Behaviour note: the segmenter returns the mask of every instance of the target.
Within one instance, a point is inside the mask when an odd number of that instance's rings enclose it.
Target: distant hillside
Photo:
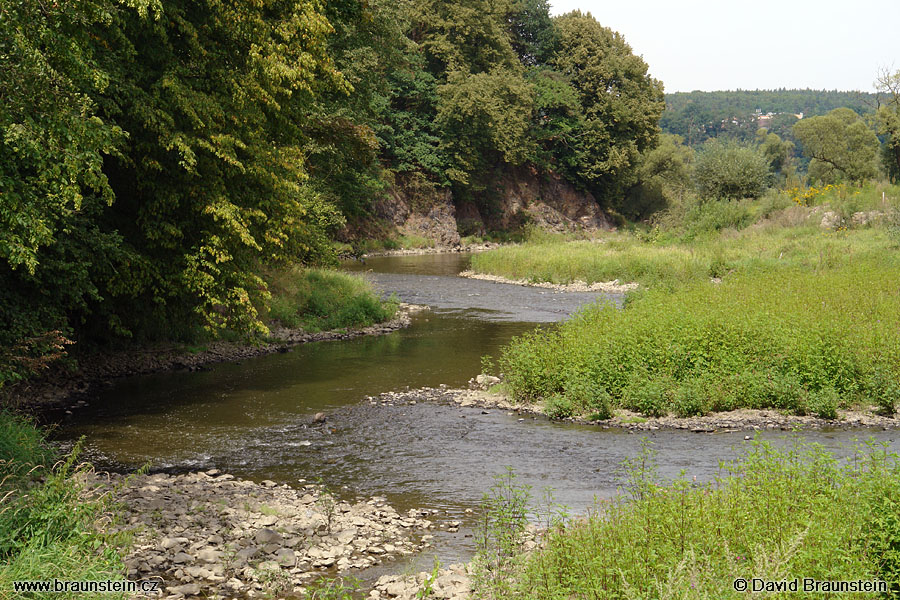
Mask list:
[[[790,137],[790,128],[797,119],[795,115],[818,116],[840,107],[848,107],[861,114],[869,113],[875,105],[875,94],[860,92],[847,92],[816,90],[783,90],[770,90],[701,92],[701,91],[666,94],[666,108],[660,122],[663,132],[681,135],[689,145],[697,145],[712,137],[727,137],[742,140],[752,139],[758,127],[763,126],[783,137]]]

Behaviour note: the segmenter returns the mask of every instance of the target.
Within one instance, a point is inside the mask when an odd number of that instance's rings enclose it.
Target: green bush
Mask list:
[[[11,598],[29,598],[33,596],[13,593],[13,581],[46,580],[56,578],[74,580],[123,579],[124,565],[119,549],[125,541],[98,532],[95,523],[110,510],[107,503],[90,495],[81,480],[81,471],[89,467],[77,464],[78,447],[63,461],[54,466],[48,464],[52,456],[43,443],[43,434],[22,417],[6,412],[0,412],[0,589]],[[82,595],[70,593],[54,595],[62,600],[73,600]],[[123,594],[110,594],[109,599],[122,598]]]
[[[889,369],[883,366],[879,366],[870,374],[869,378],[864,387],[865,393],[874,403],[878,412],[885,416],[894,416],[900,403],[900,382],[895,374],[892,374]]]
[[[579,412],[590,412],[596,420],[605,420],[612,417],[612,407],[611,398],[608,392],[594,381],[591,375],[587,374],[583,376],[570,378],[565,385],[565,396]]]
[[[764,156],[755,148],[731,142],[721,142],[715,139],[707,142],[696,156],[694,174],[699,194],[705,199],[733,199],[758,198],[768,185],[770,176],[768,163]]]
[[[686,238],[691,239],[700,235],[718,232],[726,228],[742,229],[750,225],[755,218],[747,202],[720,200],[712,200],[704,202],[700,202],[692,206],[685,215]]]
[[[552,419],[564,419],[572,417],[575,413],[575,409],[572,401],[563,394],[554,394],[546,399],[544,403],[544,409],[546,414]]]
[[[900,280],[900,269],[887,254],[884,260],[860,260],[847,266],[817,273],[797,268],[731,274],[717,286],[704,281],[682,286],[676,290],[650,289],[635,297],[623,310],[606,304],[589,307],[554,330],[518,337],[504,348],[497,362],[513,397],[526,403],[578,387],[577,380],[606,391],[624,407],[652,416],[668,412],[697,414],[707,410],[727,410],[741,407],[778,409],[798,413],[834,414],[832,410],[868,395],[888,413],[896,402],[900,372],[900,342],[893,333],[900,328],[900,297],[893,282]],[[696,387],[683,389],[684,383],[696,380]]]
[[[819,418],[835,420],[838,416],[837,410],[841,402],[838,392],[832,387],[828,386],[809,394],[809,410]]]
[[[693,380],[683,381],[675,390],[673,398],[673,409],[677,417],[684,417],[701,416],[707,413],[709,409],[709,401],[707,395],[706,382],[700,379],[691,379]]]
[[[639,374],[631,379],[622,392],[622,401],[624,407],[643,414],[649,417],[660,417],[666,415],[670,406],[669,395],[669,390],[663,381],[655,379],[648,379],[644,374]]]

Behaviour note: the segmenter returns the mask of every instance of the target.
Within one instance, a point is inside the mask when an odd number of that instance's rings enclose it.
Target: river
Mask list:
[[[421,403],[396,407],[367,400],[378,393],[430,386],[464,387],[480,370],[482,355],[494,355],[514,336],[538,327],[552,327],[588,302],[603,301],[621,302],[621,297],[590,293],[572,294],[458,278],[468,259],[462,254],[375,258],[346,268],[363,272],[382,290],[405,301],[432,306],[432,310],[417,314],[409,328],[383,336],[302,345],[285,354],[274,354],[236,363],[222,363],[202,372],[176,372],[122,379],[59,427],[54,437],[66,445],[84,435],[86,456],[100,468],[130,470],[149,463],[151,470],[178,471],[214,468],[256,481],[267,479],[296,485],[299,480],[322,481],[344,497],[383,495],[401,511],[412,507],[438,509],[442,518],[459,519],[465,524],[458,534],[438,534],[434,550],[444,563],[469,558],[473,549],[470,509],[477,509],[483,494],[509,465],[538,497],[544,488],[553,488],[555,499],[581,514],[599,497],[615,495],[620,482],[622,460],[639,452],[642,438],[649,437],[657,451],[661,474],[709,480],[718,473],[720,460],[734,458],[744,441],[744,432],[708,434],[661,430],[642,434],[521,417],[501,411]],[[861,433],[839,430],[802,434],[844,455]],[[762,436],[784,444],[798,434],[766,431]],[[889,432],[873,431],[864,434],[899,447]],[[328,414],[327,427],[308,427],[316,412]]]

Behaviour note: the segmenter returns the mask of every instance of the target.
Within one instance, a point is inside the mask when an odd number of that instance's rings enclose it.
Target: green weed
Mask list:
[[[550,531],[541,548],[515,562],[502,597],[509,600],[567,600],[571,598],[744,598],[732,585],[736,578],[777,580],[809,577],[819,580],[885,580],[895,592],[900,588],[900,493],[900,468],[897,456],[874,444],[859,448],[851,461],[840,461],[817,445],[798,442],[783,449],[755,440],[744,447],[738,460],[722,465],[721,473],[712,483],[700,484],[681,478],[665,486],[657,475],[653,448],[646,444],[640,454],[626,462],[624,473],[625,494],[598,504],[587,518]],[[800,592],[789,597],[821,597]]]
[[[384,302],[379,299],[368,282],[360,277],[345,273],[319,269],[296,268],[270,277],[272,296],[268,304],[268,319],[277,321],[288,327],[301,328],[307,331],[333,330],[342,328],[367,326],[390,319],[395,313],[397,305],[395,301]]]

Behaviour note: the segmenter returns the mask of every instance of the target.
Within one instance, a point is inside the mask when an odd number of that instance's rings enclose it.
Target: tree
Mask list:
[[[512,8],[511,23],[512,45],[522,64],[531,67],[548,64],[558,50],[560,39],[559,33],[550,14],[550,6],[548,0],[515,0]]]
[[[694,153],[692,149],[684,144],[684,140],[679,135],[661,134],[658,146],[641,154],[636,171],[636,181],[628,190],[625,203],[620,211],[624,216],[632,220],[643,219],[664,208],[672,202],[682,199],[691,182]]]
[[[892,181],[900,180],[900,70],[893,74],[885,70],[879,74],[875,87],[884,98],[880,98],[881,103],[876,113],[876,121],[879,133],[885,136],[885,141],[882,147],[881,157],[886,170]]]
[[[760,151],[768,163],[770,170],[773,174],[780,174],[788,167],[794,151],[794,144],[789,141],[783,141],[776,133],[768,133],[766,130],[762,129],[757,132],[757,139],[760,143]]]
[[[113,157],[122,155],[127,135],[120,126],[100,112],[96,98],[108,89],[111,77],[103,62],[109,40],[103,33],[115,33],[114,15],[128,13],[139,19],[146,17],[149,3],[87,0],[80,2],[17,2],[0,4],[0,176],[0,349],[0,364],[9,359],[8,351],[19,358],[19,368],[0,365],[0,387],[7,378],[20,376],[29,364],[43,364],[39,357],[46,352],[56,354],[53,340],[71,334],[71,327],[100,297],[100,290],[115,273],[117,267],[132,258],[121,247],[119,234],[100,218],[115,198],[103,167]]]
[[[875,134],[857,113],[848,108],[838,108],[825,115],[801,120],[793,128],[793,134],[801,144],[804,154],[811,159],[809,171],[818,174],[819,178],[840,177],[858,183],[875,175],[877,171],[875,159],[879,144]]]
[[[769,164],[765,157],[754,147],[740,144],[731,140],[722,141],[715,139],[706,142],[696,157],[694,173],[699,193],[705,199],[729,199],[756,198],[760,196],[768,184],[769,178]]]
[[[452,73],[445,84],[437,89],[440,97],[436,123],[444,135],[444,146],[451,165],[447,173],[449,178],[457,183],[469,184],[473,174],[482,173],[489,167],[501,163],[516,165],[523,163],[530,153],[530,141],[526,138],[531,118],[532,88],[519,72],[498,68],[489,73],[470,74],[461,72]]]
[[[662,84],[648,75],[648,67],[641,57],[634,55],[620,34],[600,25],[591,15],[575,11],[557,18],[555,22],[560,34],[560,45],[551,65],[565,77],[578,94],[583,122],[563,142],[573,150],[576,177],[607,202],[621,194],[623,183],[635,166],[641,152],[654,146],[659,132],[658,122],[665,105]]]
[[[522,69],[511,42],[509,25],[515,10],[512,0],[425,0],[418,2],[405,2],[404,9],[409,16],[410,26],[410,39],[421,45],[428,59],[430,72],[437,75],[443,74],[443,80],[451,73],[487,73],[499,68]]]

